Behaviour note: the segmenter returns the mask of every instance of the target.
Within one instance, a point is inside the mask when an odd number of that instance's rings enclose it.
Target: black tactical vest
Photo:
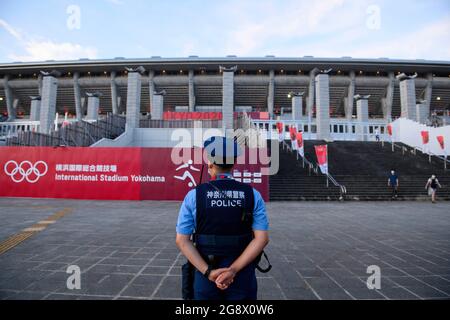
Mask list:
[[[196,186],[196,223],[195,240],[197,248],[202,255],[232,256],[241,254],[248,244],[253,238],[253,232],[252,227],[253,219],[254,199],[253,188],[247,184],[238,182],[232,179],[226,179],[216,180]]]

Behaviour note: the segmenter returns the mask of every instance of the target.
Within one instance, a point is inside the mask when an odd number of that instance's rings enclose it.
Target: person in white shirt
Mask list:
[[[441,188],[443,188],[442,187],[439,182],[435,175],[433,174],[428,180],[425,186],[425,189],[428,190],[428,193],[431,197],[432,203],[435,203],[436,201],[436,192],[438,187]]]
[[[378,128],[376,128],[374,132],[375,134],[376,141],[379,142],[380,140],[380,132]]]

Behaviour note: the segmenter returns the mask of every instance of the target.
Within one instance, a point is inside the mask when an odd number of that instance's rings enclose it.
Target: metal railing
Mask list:
[[[259,146],[259,132],[256,127],[252,122],[250,117],[245,111],[239,115],[235,124],[234,128],[238,130],[235,131],[236,136],[236,140],[239,145],[252,147]],[[256,141],[251,141],[252,139],[256,139]]]
[[[335,186],[339,188],[340,192],[340,195],[339,200],[344,200],[346,195],[347,191],[346,187],[338,182],[331,174],[327,173],[326,175],[327,179],[327,188],[329,187],[328,182],[329,180]],[[317,164],[313,163],[306,158],[306,155],[302,158],[303,168],[306,163],[307,167],[308,165],[309,175],[311,175],[311,171],[315,173],[317,175],[319,175],[320,169]],[[291,152],[295,152],[294,151],[291,146],[288,145],[285,140],[282,141],[283,149],[285,148]],[[297,152],[296,158],[299,160],[299,157]]]
[[[204,128],[222,128],[222,120],[160,120],[144,119],[140,119],[140,128],[193,128],[200,125]]]
[[[426,152],[423,148],[413,147],[407,148],[409,147],[399,145],[392,141],[384,141],[383,139],[382,144],[383,148],[385,143],[387,143],[391,144],[391,148],[392,152],[394,152],[396,148],[401,150],[403,155],[406,153],[411,153],[409,154],[417,155],[417,151],[419,151],[424,155],[428,156],[428,160],[430,164],[432,162],[432,158],[438,159],[443,161],[444,169],[445,171],[450,165],[450,161],[447,156],[438,155],[428,150]]]
[[[75,146],[82,147],[89,146],[103,138],[107,138],[114,139],[125,131],[125,117],[110,114],[105,118],[92,123],[84,121],[73,122],[67,126],[63,126],[57,130],[54,130],[47,134],[30,131],[19,132],[17,136],[6,138],[6,146]]]
[[[33,131],[37,132],[39,129],[40,125],[40,121],[16,121],[14,122],[0,122],[0,138],[6,139],[8,137],[14,136],[21,132],[29,131]]]
[[[383,120],[364,122],[359,122],[355,120],[340,119],[332,118],[330,121],[330,136],[332,140],[345,141],[377,141],[377,135],[379,140],[387,138],[387,122]],[[279,122],[283,123],[285,127],[295,126],[302,131],[305,139],[310,140],[315,140],[317,137],[317,130],[316,121],[314,118],[310,123],[307,119],[293,120],[269,120],[251,119],[252,123],[264,134],[266,139],[272,139],[279,136],[276,127],[276,123]],[[288,130],[284,129],[285,138],[288,138]]]

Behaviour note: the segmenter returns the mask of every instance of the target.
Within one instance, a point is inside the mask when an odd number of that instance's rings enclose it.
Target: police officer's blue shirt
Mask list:
[[[193,233],[195,229],[196,223],[196,191],[197,190],[193,189],[186,195],[180,209],[176,228],[176,232],[180,234],[189,235]],[[258,191],[253,188],[254,198],[253,222],[252,226],[253,230],[269,231],[269,225],[264,202],[261,195]]]

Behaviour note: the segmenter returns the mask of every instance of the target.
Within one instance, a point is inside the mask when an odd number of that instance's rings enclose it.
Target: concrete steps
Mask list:
[[[433,159],[430,164],[428,156],[420,153],[413,155],[410,148],[404,153],[397,148],[393,153],[389,144],[385,144],[384,149],[379,142],[347,142],[340,141],[328,143],[329,157],[329,171],[338,182],[346,187],[347,191],[346,200],[366,200],[381,201],[392,200],[392,191],[387,185],[388,176],[391,169],[395,169],[399,177],[399,184],[398,197],[394,200],[430,200],[424,187],[431,174],[436,175],[443,188],[438,190],[437,200],[450,200],[450,170],[445,171],[441,160]],[[322,175],[309,174],[307,169],[302,167],[301,161],[296,160],[296,156],[288,151],[280,149],[280,171],[275,175],[270,177],[270,201],[300,200],[338,200],[340,195],[339,189],[330,183],[330,187],[326,189],[326,178]],[[326,143],[323,141],[305,141],[305,155],[310,161],[315,163],[316,159],[314,149],[314,145]]]
[[[301,201],[305,200],[316,201],[339,200],[341,190],[330,183],[328,189],[326,186],[326,178],[322,175],[317,175],[312,172],[310,174],[307,168],[303,168],[301,161],[296,160],[296,155],[280,148],[280,167],[279,172],[275,175],[270,177],[269,181],[270,187],[270,201]]]

